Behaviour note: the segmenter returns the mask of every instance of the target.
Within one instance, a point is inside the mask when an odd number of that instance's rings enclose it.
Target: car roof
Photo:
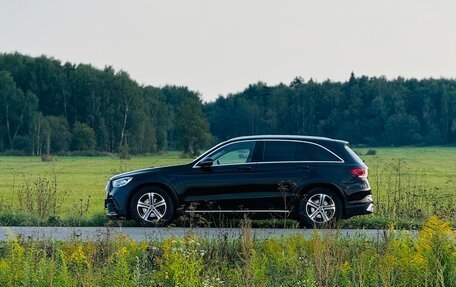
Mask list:
[[[334,139],[326,137],[313,136],[293,135],[254,135],[252,136],[245,136],[233,138],[227,141],[228,142],[236,141],[249,140],[265,140],[269,139],[290,140],[298,140],[316,142],[321,142],[325,141],[330,142],[338,142],[347,144],[349,142],[342,140]]]

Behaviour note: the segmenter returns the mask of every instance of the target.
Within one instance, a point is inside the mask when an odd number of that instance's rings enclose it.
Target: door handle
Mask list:
[[[249,171],[253,168],[250,166],[246,166],[248,167],[240,167],[239,170],[242,171]]]
[[[310,170],[310,166],[297,166],[296,169],[303,170]]]

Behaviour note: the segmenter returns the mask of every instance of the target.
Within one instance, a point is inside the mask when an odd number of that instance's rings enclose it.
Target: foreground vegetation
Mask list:
[[[122,237],[108,238],[93,242],[41,242],[13,239],[0,244],[0,286],[180,286],[336,286],[340,287],[347,286],[412,286],[447,287],[456,286],[456,238],[448,223],[432,217],[415,237],[406,232],[396,233],[391,226],[382,238],[372,239],[360,234],[351,238],[345,238],[337,234],[323,235],[317,232],[311,237],[295,236],[257,240],[253,238],[247,221],[240,238],[209,240],[192,236],[168,239],[163,242],[134,242]]]
[[[177,164],[189,162],[191,158],[184,158],[178,152],[152,156],[134,157],[129,160],[121,160],[117,157],[57,157],[51,162],[43,162],[37,157],[0,157],[0,225],[67,225],[100,226],[111,224],[105,214],[103,203],[105,197],[104,188],[107,179],[114,174],[133,169]],[[340,227],[358,227],[385,228],[391,220],[403,228],[418,228],[433,214],[456,225],[456,147],[432,147],[410,148],[379,148],[367,155],[369,149],[356,149],[370,167],[369,177],[376,203],[374,215],[358,217],[341,222]],[[255,226],[283,226],[283,219],[279,218],[273,221],[254,222]],[[209,225],[215,226],[213,221],[194,219],[194,223],[177,220],[176,224]],[[119,224],[130,224],[128,221]]]

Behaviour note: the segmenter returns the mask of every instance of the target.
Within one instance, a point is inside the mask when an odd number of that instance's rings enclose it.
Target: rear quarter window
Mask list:
[[[357,162],[363,165],[364,165],[364,161],[358,156],[358,154],[351,149],[348,144],[344,146],[346,147],[345,148],[348,153],[349,153],[350,157],[351,157]]]
[[[333,161],[341,162],[341,159],[327,149],[315,144],[307,143],[297,143],[297,153],[296,157],[298,161],[312,161],[335,162]]]

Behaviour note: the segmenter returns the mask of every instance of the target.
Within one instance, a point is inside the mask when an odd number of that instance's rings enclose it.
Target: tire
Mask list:
[[[157,187],[145,187],[135,193],[130,203],[130,213],[132,218],[141,226],[149,227],[160,226],[165,226],[169,225],[173,218],[175,211],[174,203],[169,193],[162,189]],[[152,206],[149,202],[155,202]]]
[[[342,203],[338,195],[334,192],[328,189],[322,188],[317,188],[312,190],[303,197],[299,205],[299,220],[302,225],[308,228],[331,228],[335,227],[337,222],[340,218],[342,213]]]

